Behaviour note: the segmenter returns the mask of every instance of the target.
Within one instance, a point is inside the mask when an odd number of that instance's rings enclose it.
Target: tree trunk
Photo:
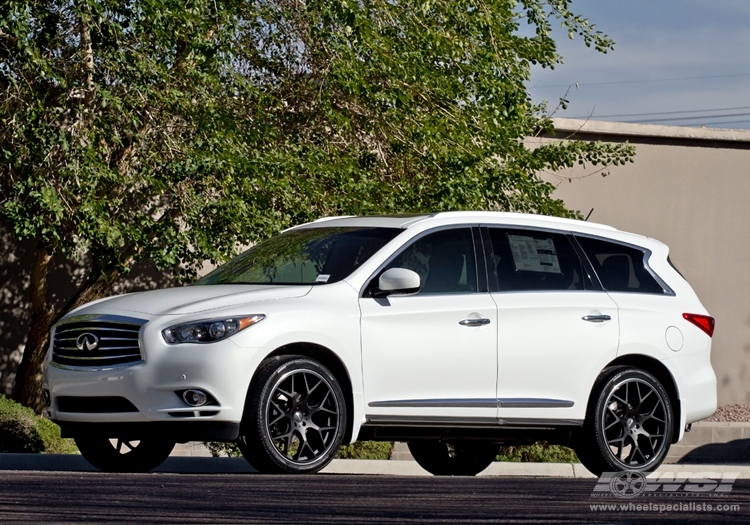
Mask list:
[[[24,351],[22,360],[17,369],[14,397],[16,401],[35,410],[40,414],[44,407],[42,396],[42,366],[49,341],[49,329],[54,313],[48,299],[47,288],[47,272],[52,256],[46,248],[39,246],[33,264],[31,273],[30,292],[32,307],[32,320]]]
[[[66,314],[79,306],[107,295],[120,274],[118,271],[102,272],[94,262],[91,274],[86,282],[57,314],[49,302],[47,290],[47,272],[52,255],[44,248],[39,248],[34,261],[31,276],[31,284],[32,320],[22,359],[17,371],[14,397],[16,401],[33,409],[40,415],[44,407],[42,393],[43,365],[49,344],[50,328]]]

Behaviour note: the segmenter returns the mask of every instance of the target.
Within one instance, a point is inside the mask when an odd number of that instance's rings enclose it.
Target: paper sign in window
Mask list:
[[[516,270],[523,271],[530,271],[561,274],[561,271],[553,240],[552,238],[544,238],[540,239],[527,236],[508,235],[508,239],[513,257]]]

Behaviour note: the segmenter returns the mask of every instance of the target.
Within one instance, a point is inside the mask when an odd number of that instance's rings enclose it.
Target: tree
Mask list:
[[[607,165],[624,163],[633,155],[630,146],[570,141],[529,148],[524,139],[551,128],[546,107],[533,105],[525,88],[532,63],[551,68],[560,61],[550,29],[556,19],[590,46],[605,53],[614,43],[569,9],[570,0],[263,0],[259,1],[225,0],[6,0],[0,7],[0,212],[18,239],[36,239],[38,247],[31,274],[32,323],[17,378],[15,398],[40,411],[41,367],[51,325],[73,308],[109,293],[113,284],[139,260],[152,259],[159,269],[173,269],[181,279],[189,279],[205,260],[224,261],[239,246],[255,242],[294,224],[326,215],[461,209],[496,209],[576,216],[551,196],[553,187],[537,178],[541,171],[557,171],[578,162]],[[85,252],[91,265],[85,282],[63,308],[53,309],[47,294],[47,270],[53,254],[75,258]],[[521,34],[522,22],[533,31]]]

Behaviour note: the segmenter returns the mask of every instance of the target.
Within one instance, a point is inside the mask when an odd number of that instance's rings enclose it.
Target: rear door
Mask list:
[[[495,227],[483,228],[488,244],[491,294],[498,308],[498,414],[501,419],[554,419],[582,421],[585,415],[587,401],[593,382],[605,364],[616,357],[618,342],[618,318],[617,305],[591,277],[590,271],[569,236],[563,232]]]

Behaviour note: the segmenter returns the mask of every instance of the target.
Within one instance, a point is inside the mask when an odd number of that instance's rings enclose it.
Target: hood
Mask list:
[[[74,311],[75,315],[101,313],[108,313],[113,311],[142,313],[152,315],[171,315],[188,314],[262,301],[301,297],[310,292],[312,286],[308,285],[287,286],[279,285],[199,285],[150,291],[117,296],[90,303]]]

